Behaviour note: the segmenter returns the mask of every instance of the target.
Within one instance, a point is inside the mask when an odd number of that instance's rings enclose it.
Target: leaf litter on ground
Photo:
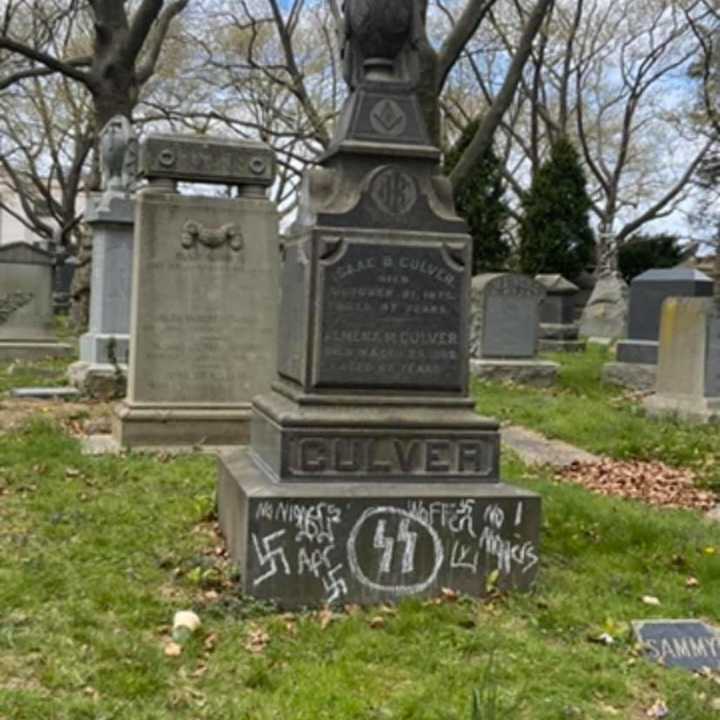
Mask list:
[[[710,510],[718,504],[718,498],[715,493],[695,487],[695,475],[691,470],[674,468],[660,462],[632,461],[619,461],[606,459],[596,462],[575,462],[555,474],[558,480],[576,484],[603,495],[638,500],[657,507],[690,509],[704,511]]]

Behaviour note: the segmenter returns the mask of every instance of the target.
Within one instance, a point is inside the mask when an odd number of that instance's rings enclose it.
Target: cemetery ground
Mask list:
[[[644,659],[631,638],[629,621],[648,618],[697,618],[719,623],[720,527],[695,510],[657,508],[557,481],[551,469],[525,466],[509,451],[503,451],[503,479],[542,493],[544,514],[539,582],[532,594],[500,594],[492,589],[482,602],[456,596],[450,588],[434,601],[407,600],[394,607],[344,608],[288,614],[239,596],[214,523],[215,460],[207,455],[166,456],[140,455],[93,457],[81,455],[78,434],[108,411],[107,404],[22,403],[0,399],[0,718],[4,720],[129,718],[133,720],[174,718],[321,720],[327,718],[442,720],[512,718],[522,720],[673,718],[692,720],[720,717],[720,678],[665,669]],[[549,391],[478,383],[474,389],[482,411],[613,458],[659,461],[692,471],[697,486],[720,492],[720,429],[646,420],[633,399],[598,384],[605,351],[592,349],[585,355],[552,357],[563,363],[559,386]],[[29,384],[51,384],[62,377],[62,362],[0,367],[0,389]],[[173,616],[179,610],[194,610],[203,622],[195,632],[175,643],[170,635]],[[477,689],[479,701],[473,715],[470,700]]]

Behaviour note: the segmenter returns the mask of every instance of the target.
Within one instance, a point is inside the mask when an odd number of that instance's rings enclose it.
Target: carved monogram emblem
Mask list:
[[[417,190],[415,182],[410,175],[396,168],[388,167],[375,176],[371,184],[370,194],[379,208],[390,215],[404,215],[412,209],[417,199]]]
[[[21,291],[16,291],[0,296],[0,324],[4,324],[16,311],[28,304],[33,300],[34,294]]]
[[[188,220],[183,227],[182,240],[182,246],[186,249],[190,249],[199,244],[211,249],[215,249],[227,245],[232,250],[238,252],[244,249],[244,240],[242,234],[232,222],[217,228],[207,228],[195,221]]]
[[[370,112],[370,122],[373,129],[380,134],[388,136],[395,137],[403,133],[407,125],[407,119],[405,113],[397,102],[391,99],[387,98],[377,103]]]

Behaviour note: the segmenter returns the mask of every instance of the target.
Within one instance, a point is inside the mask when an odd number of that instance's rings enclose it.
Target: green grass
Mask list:
[[[535,429],[550,437],[560,439],[590,451],[619,459],[659,460],[675,466],[689,467],[697,472],[701,483],[720,489],[720,425],[704,426],[691,425],[670,420],[647,419],[641,406],[627,397],[620,389],[603,385],[600,380],[602,366],[610,357],[605,349],[591,345],[585,354],[556,354],[546,356],[561,364],[557,387],[549,389],[535,389],[504,384],[474,382],[473,389],[478,412]]]
[[[18,387],[51,387],[67,384],[66,375],[68,364],[68,358],[49,358],[42,361],[34,362],[18,361],[10,363],[0,363],[0,394]]]
[[[698,617],[720,623],[717,588],[720,571],[720,530],[688,512],[653,510],[631,503],[592,495],[577,487],[556,485],[506,455],[504,477],[543,493],[542,565],[538,587],[532,594],[438,604],[408,601],[388,613],[376,607],[336,619],[324,629],[313,614],[298,614],[292,621],[235,594],[230,570],[216,558],[209,516],[213,507],[214,461],[195,455],[166,460],[139,455],[98,458],[82,456],[76,443],[49,424],[33,424],[21,432],[0,437],[0,716],[1,720],[164,719],[301,720],[470,720],[472,692],[483,684],[490,655],[494,657],[494,686],[505,708],[521,697],[521,709],[508,716],[515,720],[640,718],[656,698],[663,698],[679,720],[706,720],[711,715],[699,693],[711,700],[720,694],[718,684],[653,665],[637,656],[624,623],[644,617]],[[204,625],[178,658],[165,656],[163,646],[174,611],[192,608],[199,613]],[[271,638],[263,653],[254,656],[245,647],[250,630],[263,628]],[[604,629],[612,632],[618,641],[608,648],[588,641]],[[642,595],[656,595],[663,604],[658,609],[641,603]],[[385,627],[371,630],[368,619],[384,612]],[[688,575],[699,579],[699,588],[686,588]],[[209,636],[216,636],[214,651],[204,649]]]

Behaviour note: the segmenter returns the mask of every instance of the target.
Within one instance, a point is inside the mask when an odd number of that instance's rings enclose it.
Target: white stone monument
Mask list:
[[[70,367],[69,376],[72,383],[89,395],[100,396],[124,396],[129,350],[129,332],[133,245],[134,207],[133,191],[135,186],[137,169],[137,143],[128,119],[119,116],[112,119],[102,132],[100,143],[104,192],[92,195],[86,211],[86,221],[92,230],[93,243],[89,329],[80,339],[79,360]]]

